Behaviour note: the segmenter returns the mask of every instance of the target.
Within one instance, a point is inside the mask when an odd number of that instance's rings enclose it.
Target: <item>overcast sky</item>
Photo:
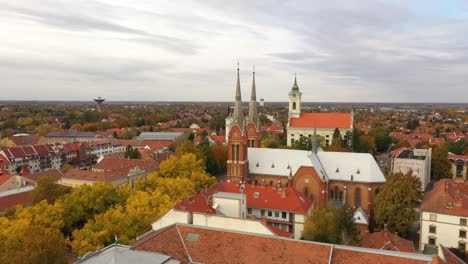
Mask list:
[[[0,0],[0,100],[87,100],[99,96],[112,100],[182,101],[230,101],[234,100],[237,61],[240,62],[242,93],[245,102],[250,98],[252,64],[256,67],[257,97],[269,101],[286,101],[296,72],[304,102],[332,101],[345,102],[468,102],[468,1],[430,0],[284,1],[251,0],[241,1],[200,0],[196,1],[174,0],[163,1],[151,0],[103,0],[97,1],[75,0]]]

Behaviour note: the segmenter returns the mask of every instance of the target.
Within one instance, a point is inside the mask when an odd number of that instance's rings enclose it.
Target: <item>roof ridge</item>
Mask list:
[[[189,263],[193,263],[193,261],[189,252],[186,245],[185,244],[184,239],[183,239],[177,224],[175,224],[176,229],[180,239],[181,239],[181,242],[187,255],[189,259]]]

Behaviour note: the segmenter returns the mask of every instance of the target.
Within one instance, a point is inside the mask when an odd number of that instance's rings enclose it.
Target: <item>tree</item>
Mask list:
[[[267,148],[278,148],[280,145],[279,138],[274,134],[267,134],[262,140],[262,147]]]
[[[357,152],[364,153],[370,153],[374,155],[376,154],[377,150],[376,143],[375,145],[375,140],[373,137],[366,135],[360,135],[358,140],[359,144],[357,148]]]
[[[160,177],[158,173],[155,172],[150,174],[145,178],[141,178],[136,181],[136,190],[141,191],[152,192],[156,190],[159,190],[169,196],[172,202],[176,203],[181,201],[195,194],[195,184],[190,179],[177,177],[175,178],[166,178]]]
[[[422,198],[421,183],[419,179],[411,174],[405,175],[401,173],[388,175],[386,181],[382,189],[376,197],[375,202],[375,218],[377,223],[381,225],[387,224],[388,230],[402,234],[406,234],[415,217],[415,210],[416,202]]]
[[[130,145],[129,144],[126,148],[126,150],[124,156],[125,158],[136,159],[141,159],[141,154],[138,150],[137,148],[134,148]]]
[[[259,120],[262,126],[270,126],[272,123],[273,122],[269,119],[268,118],[266,115],[262,114],[261,114],[257,117],[259,117]]]
[[[208,125],[212,131],[214,131],[218,132],[222,129],[223,129],[225,125],[225,121],[226,115],[224,114],[219,113],[217,114],[216,114],[209,120]]]
[[[361,134],[360,130],[359,130],[355,127],[353,127],[352,138],[352,151],[355,152],[359,152],[360,146],[360,141],[359,139]]]
[[[218,160],[219,164],[219,171],[224,172],[226,171],[228,155],[228,149],[227,145],[223,144],[219,145],[214,145],[212,148],[214,155],[214,157]]]
[[[0,217],[0,224],[2,227],[0,230],[0,263],[67,263],[66,254],[66,246],[64,236],[57,230],[48,230],[40,226],[32,225],[19,220],[10,221],[4,217]]]
[[[445,145],[448,151],[455,154],[463,155],[464,152],[467,147],[468,149],[468,142],[467,140],[459,139],[461,140],[453,141],[446,141]]]
[[[389,132],[384,127],[378,126],[379,127],[374,127],[369,131],[369,135],[373,137],[374,137],[376,146],[378,152],[382,152],[387,150],[392,141],[391,137],[389,136]]]
[[[302,235],[302,239],[307,240],[337,244],[354,245],[359,245],[359,231],[358,231],[354,221],[352,210],[346,207],[334,208],[331,203],[325,207],[319,207],[313,210],[304,226],[304,229]]]
[[[193,153],[188,153],[181,156],[171,156],[160,164],[160,169],[158,172],[159,176],[167,178],[174,178],[178,177],[185,178],[192,180],[195,184],[196,193],[203,189],[210,186],[216,182],[216,178],[211,176],[206,173],[205,168],[205,163],[203,159],[198,159]]]
[[[64,232],[67,236],[74,229],[82,227],[88,219],[91,219],[94,215],[102,213],[112,206],[125,204],[130,194],[130,188],[128,187],[119,188],[118,186],[105,183],[96,183],[91,186],[89,185],[82,185],[74,189],[69,193],[59,198],[53,206],[60,206],[67,213],[63,215],[64,223],[65,221]]]
[[[208,144],[201,144],[200,146],[201,152],[202,152],[204,156],[206,161],[205,164],[206,168],[206,172],[207,172],[212,175],[215,175],[221,171],[220,168],[220,164],[219,160],[215,157],[212,147]]]
[[[409,141],[407,140],[403,140],[399,142],[395,147],[395,149],[397,149],[403,147],[408,148],[412,147]]]
[[[82,229],[73,231],[74,240],[70,243],[74,251],[80,255],[84,255],[86,253],[106,246],[114,242],[114,236],[118,235],[119,242],[125,244],[129,244],[135,241],[136,237],[148,229],[148,226],[156,219],[174,205],[170,200],[169,195],[164,194],[160,189],[152,192],[138,191],[131,196],[127,201],[125,206],[118,205],[109,209],[104,213],[96,215],[92,220],[88,221]]]
[[[62,185],[56,184],[53,179],[47,176],[42,176],[37,179],[37,187],[31,191],[31,198],[34,205],[45,199],[49,204],[53,204],[56,199],[67,193],[71,190],[70,188]]]
[[[407,126],[407,129],[413,130],[419,126],[420,125],[418,120],[416,119],[410,119],[412,120],[408,120],[407,124],[406,128]]]
[[[291,146],[291,148],[301,150],[311,150],[312,148],[312,143],[311,138],[302,136],[298,139],[300,140],[295,141]]]
[[[448,158],[448,153],[446,149],[442,147],[436,147],[432,149],[431,168],[431,178],[436,181],[437,181],[444,178],[450,178],[452,177],[451,168],[451,163]]]

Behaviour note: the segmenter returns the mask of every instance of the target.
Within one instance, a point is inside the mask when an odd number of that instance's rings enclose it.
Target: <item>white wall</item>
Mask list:
[[[219,206],[215,209],[219,212],[225,216],[229,217],[244,218],[245,214],[245,212],[243,217],[242,212],[242,200],[240,199],[234,199],[230,198],[218,197],[214,196],[213,199],[213,203],[218,205]]]
[[[468,219],[468,217],[463,217],[450,215],[440,214],[436,214],[436,221],[431,221],[430,218],[430,212],[423,212],[421,216],[421,227],[420,231],[421,235],[420,240],[420,249],[423,250],[424,249],[424,245],[429,243],[429,236],[432,236],[436,238],[436,247],[440,244],[446,247],[451,247],[458,248],[458,241],[464,241],[468,244],[468,239],[459,237],[459,230],[466,230],[468,234],[468,226],[460,226],[460,218]],[[436,234],[429,233],[429,226],[433,225],[436,226]]]
[[[152,223],[152,229],[154,230],[158,230],[176,223],[190,224],[190,213],[188,212],[181,211],[177,211],[172,208],[171,210],[170,210],[160,218],[159,219]]]
[[[243,219],[227,217],[216,215],[205,214],[199,213],[193,213],[193,225],[205,226],[207,227],[218,228],[237,231],[254,233],[259,234],[272,235],[276,235],[271,231],[263,224],[259,221],[255,220]]]
[[[428,160],[409,159],[404,158],[395,158],[394,161],[393,173],[396,173],[400,172],[404,174],[409,173],[407,172],[412,171],[412,175],[417,177],[420,179],[421,183],[422,190],[424,191],[428,183],[429,183],[430,171],[427,170],[429,164],[430,167],[430,157],[428,162]]]

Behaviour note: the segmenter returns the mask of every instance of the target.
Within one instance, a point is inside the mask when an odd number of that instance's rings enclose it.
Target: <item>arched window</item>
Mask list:
[[[376,188],[375,193],[376,197],[380,191],[380,189],[378,188]]]
[[[305,187],[304,190],[304,194],[307,198],[309,196],[309,192],[307,187]]]
[[[239,161],[240,160],[240,156],[239,153],[240,155],[239,151],[240,149],[238,148],[240,148],[238,144],[236,146],[236,159],[234,160]]]
[[[293,102],[293,110],[296,110],[296,102]]]
[[[360,188],[356,188],[355,191],[355,206],[356,208],[361,206],[361,193]]]
[[[334,200],[338,200],[339,199],[338,195],[339,195],[338,191],[338,187],[336,185],[335,188],[334,194],[335,194]]]
[[[335,199],[334,192],[332,189],[330,192],[330,197],[333,201]]]

